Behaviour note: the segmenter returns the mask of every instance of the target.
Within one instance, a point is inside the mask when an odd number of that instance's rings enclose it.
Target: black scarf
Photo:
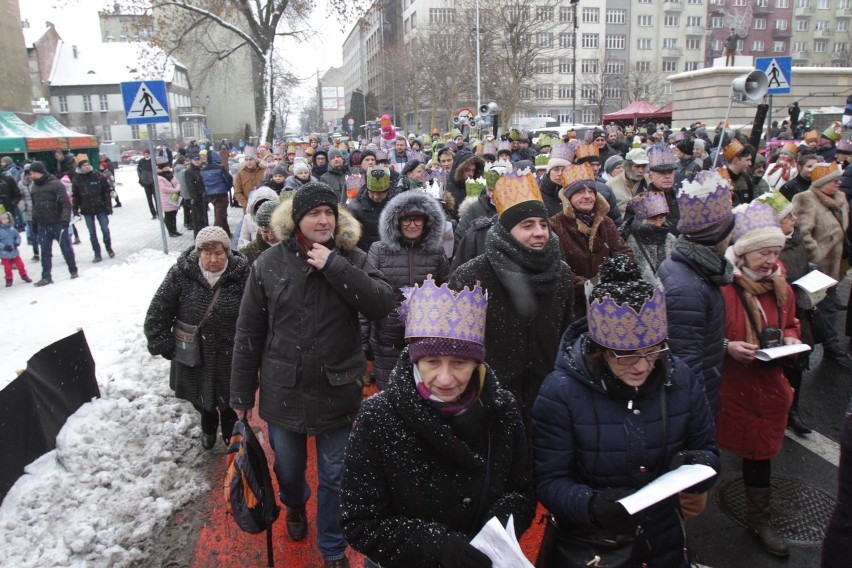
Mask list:
[[[668,226],[664,225],[660,227],[654,225],[650,225],[640,221],[636,221],[632,229],[631,233],[635,240],[642,256],[649,264],[651,270],[655,273],[666,256],[665,244],[669,230]]]
[[[718,286],[723,286],[729,284],[733,281],[733,267],[729,261],[722,255],[717,252],[713,247],[693,242],[682,236],[678,238],[674,248],[681,253],[693,263],[704,276],[714,284]]]
[[[561,249],[557,236],[551,231],[550,237],[543,250],[533,250],[521,244],[499,223],[495,223],[487,233],[485,247],[486,257],[493,268],[499,281],[510,294],[515,310],[523,317],[529,318],[536,315],[537,307],[537,296],[551,293],[560,271]]]
[[[576,219],[582,222],[588,226],[591,227],[593,224],[596,216],[596,212],[594,210],[589,213],[581,213],[575,209],[574,212]]]

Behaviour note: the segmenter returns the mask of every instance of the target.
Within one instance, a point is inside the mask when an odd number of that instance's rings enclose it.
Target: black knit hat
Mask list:
[[[692,138],[685,138],[677,143],[676,146],[679,151],[683,153],[692,156],[694,149],[694,143]]]
[[[292,215],[294,223],[298,226],[302,218],[311,210],[322,205],[326,205],[332,208],[336,218],[338,214],[338,197],[328,184],[321,182],[310,182],[305,184],[298,190],[293,198]]]
[[[408,174],[415,170],[421,164],[420,160],[416,159],[410,159],[405,165],[402,171],[403,176]]]
[[[48,173],[44,163],[40,161],[33,161],[30,167],[30,172],[39,173],[45,175]]]

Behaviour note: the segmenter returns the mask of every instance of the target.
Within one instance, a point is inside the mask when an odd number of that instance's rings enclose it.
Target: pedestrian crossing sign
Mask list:
[[[159,123],[168,123],[170,119],[165,81],[141,81],[139,82],[121,82],[121,88],[127,123],[131,125]]]
[[[768,81],[768,87],[767,94],[787,94],[791,92],[792,78],[792,60],[791,56],[779,56],[775,57],[755,58],[755,68],[762,71],[766,74]]]

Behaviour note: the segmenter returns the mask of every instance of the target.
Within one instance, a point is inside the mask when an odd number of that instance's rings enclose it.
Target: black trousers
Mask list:
[[[141,184],[145,191],[148,204],[152,217],[156,217],[157,212],[154,200],[155,196],[154,184]]]

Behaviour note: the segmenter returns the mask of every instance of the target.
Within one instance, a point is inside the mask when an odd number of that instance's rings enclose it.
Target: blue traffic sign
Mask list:
[[[777,56],[775,57],[755,58],[755,68],[764,72],[768,79],[768,89],[767,94],[787,94],[791,92],[792,78],[792,56]]]
[[[127,82],[121,83],[121,88],[127,123],[132,125],[137,124],[169,123],[170,119],[165,81],[140,81],[138,82]]]

